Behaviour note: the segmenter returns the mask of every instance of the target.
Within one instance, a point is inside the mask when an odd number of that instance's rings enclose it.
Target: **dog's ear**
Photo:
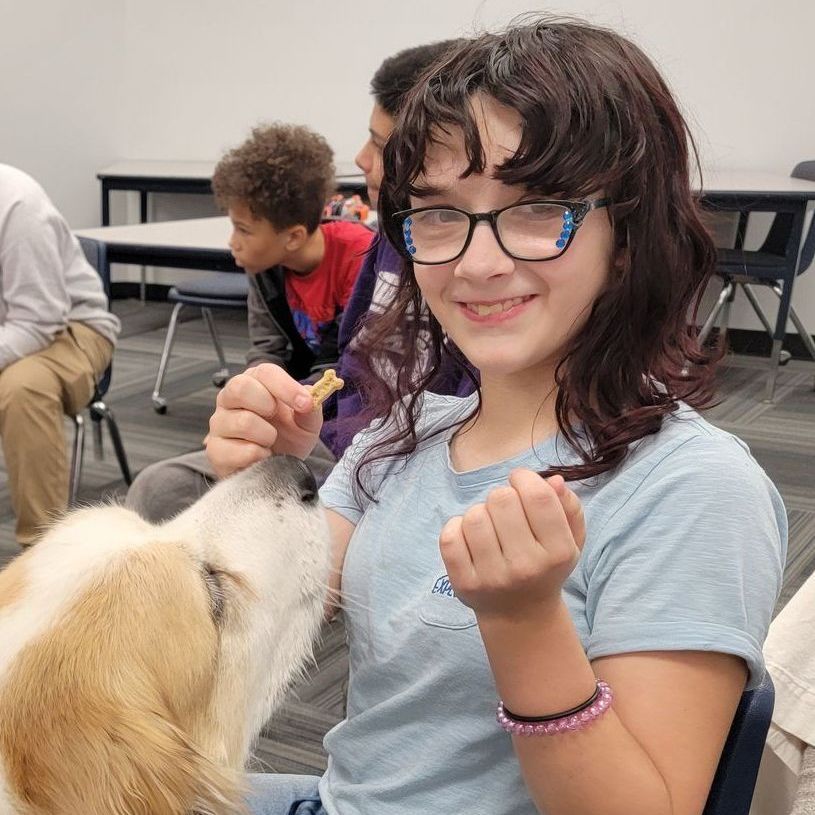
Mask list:
[[[210,815],[234,815],[245,812],[239,776],[222,770],[209,761],[174,723],[159,696],[140,695],[130,707],[100,705],[67,711],[63,717],[56,710],[50,719],[55,731],[23,734],[18,728],[12,743],[4,749],[9,785],[18,798],[38,813],[61,815],[176,815],[195,812]],[[71,733],[59,733],[61,726],[70,729]]]
[[[245,812],[238,773],[218,767],[199,745],[211,715],[212,676],[217,656],[217,636],[210,622],[209,598],[200,578],[177,547],[148,547],[110,568],[72,602],[59,622],[19,652],[0,686],[0,749],[8,792],[20,803],[19,812],[52,815],[234,815]]]
[[[194,812],[198,815],[234,815],[245,812],[242,790],[237,776],[214,765],[170,719],[169,711],[157,709],[154,704],[151,711],[137,708],[125,711],[110,736],[109,746],[94,757],[91,762],[98,764],[96,778],[104,779],[98,800],[98,810],[89,806],[87,801],[76,802],[80,806],[66,808],[65,813],[81,812],[96,815],[111,813],[126,815],[175,815]],[[153,699],[154,703],[161,705],[160,699]]]

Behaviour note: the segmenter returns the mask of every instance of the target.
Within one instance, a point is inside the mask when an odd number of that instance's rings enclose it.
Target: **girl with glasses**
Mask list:
[[[763,676],[761,647],[780,586],[786,546],[786,517],[779,495],[742,442],[705,421],[697,411],[711,399],[716,354],[700,347],[688,322],[713,266],[714,252],[689,187],[688,132],[665,83],[640,48],[611,32],[581,23],[537,19],[463,43],[425,75],[415,88],[385,149],[379,215],[386,237],[404,257],[404,274],[392,304],[364,332],[370,364],[367,404],[375,420],[355,440],[320,492],[336,552],[332,586],[341,596],[351,649],[347,718],[325,737],[329,766],[324,778],[261,776],[255,780],[254,812],[304,812],[392,814],[449,812],[494,815],[700,815],[741,693]],[[274,453],[309,454],[322,423],[305,389],[278,368],[261,366],[233,379],[219,395],[207,449],[222,476]],[[433,377],[451,365],[470,371],[477,391],[468,399],[434,395]],[[420,348],[409,316],[426,304],[431,313],[431,348]],[[397,375],[381,380],[377,360],[387,351]]]

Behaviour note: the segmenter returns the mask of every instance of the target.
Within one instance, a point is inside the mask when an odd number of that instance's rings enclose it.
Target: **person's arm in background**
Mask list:
[[[21,201],[12,208],[5,223],[0,251],[0,269],[2,273],[2,295],[6,311],[3,323],[0,327],[0,370],[22,358],[48,347],[60,331],[64,329],[70,309],[70,299],[67,289],[60,246],[63,241],[70,238],[68,226],[56,212],[40,211],[44,208]]]
[[[253,275],[247,275],[249,284],[247,302],[249,338],[251,345],[247,355],[247,367],[252,367],[264,362],[270,362],[285,368],[291,357],[291,348],[288,337],[271,314],[265,302],[257,281]]]

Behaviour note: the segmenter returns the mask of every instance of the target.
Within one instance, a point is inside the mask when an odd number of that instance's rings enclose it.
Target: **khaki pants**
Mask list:
[[[19,544],[25,546],[35,542],[42,530],[55,516],[67,508],[69,485],[69,468],[64,430],[64,415],[74,416],[84,410],[93,395],[95,384],[106,370],[113,353],[113,345],[97,332],[81,323],[72,321],[48,348],[17,361],[0,372],[0,430],[13,508],[16,516],[16,536]]]

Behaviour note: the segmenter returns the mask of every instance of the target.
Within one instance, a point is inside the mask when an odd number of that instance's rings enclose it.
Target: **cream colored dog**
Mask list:
[[[13,561],[0,575],[0,815],[175,815],[242,812],[242,771],[254,738],[310,655],[321,620],[329,567],[328,534],[313,478],[302,463],[290,457],[275,457],[223,482],[182,515],[159,527],[118,506],[79,509],[52,528],[39,544]]]

